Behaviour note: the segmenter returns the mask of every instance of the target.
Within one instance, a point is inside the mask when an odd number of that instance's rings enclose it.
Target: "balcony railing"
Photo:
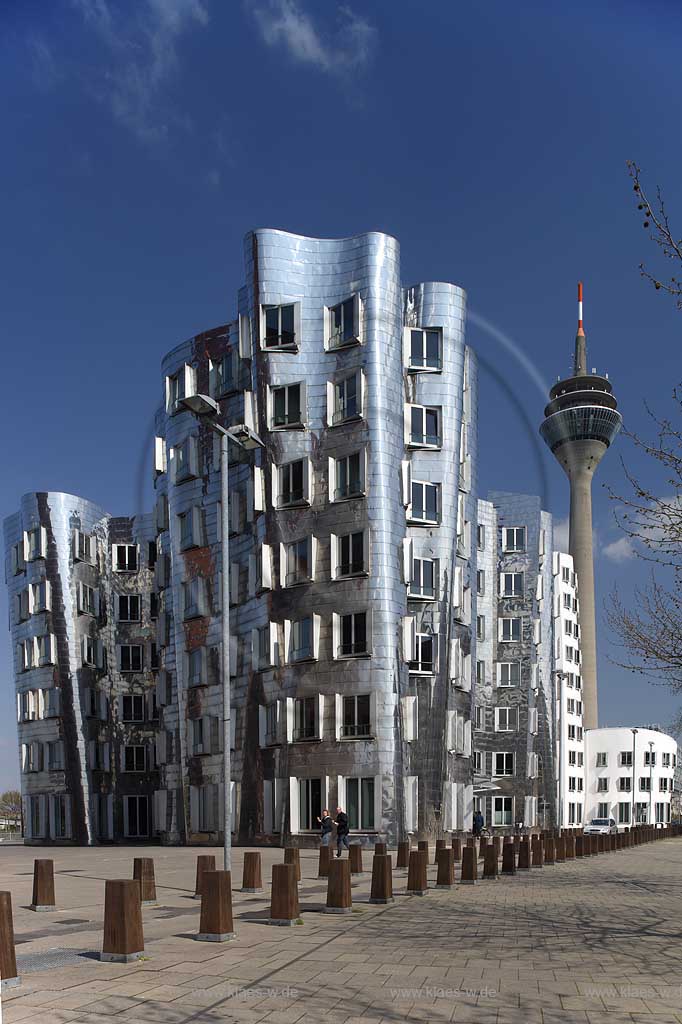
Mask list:
[[[352,738],[367,737],[371,735],[370,723],[368,722],[360,723],[344,724],[342,728],[342,734],[344,738]]]

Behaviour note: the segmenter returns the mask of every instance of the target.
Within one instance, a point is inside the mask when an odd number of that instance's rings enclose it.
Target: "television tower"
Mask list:
[[[570,486],[570,520],[569,549],[578,579],[581,633],[583,709],[585,727],[589,729],[598,727],[595,603],[592,515],[592,478],[597,467],[622,426],[622,418],[608,376],[599,376],[594,369],[588,374],[586,340],[583,328],[582,287],[582,281],[578,285],[578,327],[575,345],[573,375],[556,383],[551,390],[540,433],[569,478]]]

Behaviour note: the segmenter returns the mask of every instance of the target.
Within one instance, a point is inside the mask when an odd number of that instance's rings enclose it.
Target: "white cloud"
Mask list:
[[[615,563],[622,563],[635,557],[635,551],[631,540],[628,536],[624,536],[606,545],[601,550],[601,554],[606,558]]]
[[[324,72],[334,74],[360,69],[368,62],[374,41],[375,29],[362,17],[343,4],[337,7],[339,25],[337,31],[331,35],[322,32],[297,0],[270,0],[267,4],[252,5],[252,10],[264,41],[269,47],[282,47],[295,62],[313,67]]]
[[[107,0],[72,0],[73,6],[80,14],[86,26],[98,36],[107,55],[91,84],[92,90],[98,99],[108,105],[114,118],[129,129],[142,141],[152,143],[162,140],[168,133],[167,120],[175,116],[163,108],[163,92],[179,65],[177,46],[181,35],[194,26],[206,27],[209,19],[208,11],[202,0],[142,0],[135,9],[133,17],[114,9]]]
[[[37,36],[31,36],[28,41],[28,45],[31,61],[33,79],[36,86],[40,89],[47,90],[53,87],[59,78],[56,62],[52,50],[44,38]]]
[[[567,553],[569,549],[569,517],[554,520],[553,535],[553,542],[554,550]]]

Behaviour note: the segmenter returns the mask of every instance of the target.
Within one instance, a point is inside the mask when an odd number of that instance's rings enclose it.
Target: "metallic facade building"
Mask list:
[[[88,844],[120,837],[141,838],[151,834],[154,794],[159,787],[154,758],[157,719],[155,697],[156,653],[150,601],[152,569],[156,547],[153,525],[146,516],[135,520],[114,518],[87,500],[61,492],[26,494],[19,512],[5,521],[6,577],[10,599],[10,625],[15,655],[14,665],[25,835],[28,842],[73,842]]]
[[[286,833],[305,841],[323,807],[348,806],[354,832],[370,839],[465,826],[471,817],[471,671],[475,661],[472,530],[475,514],[476,363],[464,342],[465,296],[455,285],[430,283],[401,288],[398,242],[377,232],[342,240],[321,240],[266,229],[246,236],[246,284],[239,294],[237,322],[192,339],[163,360],[166,400],[157,417],[157,480],[160,559],[163,728],[173,738],[160,775],[167,797],[167,840],[215,839],[222,826],[222,757],[215,728],[222,701],[216,666],[221,642],[218,573],[230,572],[233,694],[233,828],[239,839],[277,842]],[[232,453],[230,567],[222,566],[216,507],[219,491],[218,463],[211,434],[176,402],[196,390],[218,399],[224,425],[245,423],[258,432],[266,447],[247,457]]]
[[[574,371],[571,377],[557,382],[550,391],[550,401],[545,410],[545,418],[540,428],[541,435],[563,468],[570,481],[570,532],[569,547],[580,582],[583,662],[582,667],[586,729],[597,728],[598,719],[592,513],[592,478],[599,463],[621,428],[622,418],[608,377],[587,370],[586,342],[582,320],[582,285],[579,285],[579,320],[575,346]]]

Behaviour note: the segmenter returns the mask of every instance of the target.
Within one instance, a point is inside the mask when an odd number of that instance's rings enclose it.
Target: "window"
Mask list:
[[[215,361],[211,360],[209,375],[210,375],[210,390],[213,397],[219,397],[236,389],[238,373],[238,358],[236,349],[231,348],[226,351],[224,355]]]
[[[409,443],[414,446],[433,448],[437,448],[441,446],[440,426],[441,412],[440,408],[410,405],[410,424]]]
[[[351,297],[329,309],[329,331],[328,348],[336,348],[359,341],[359,303],[357,297]]]
[[[113,565],[114,571],[121,572],[137,572],[138,568],[138,554],[137,545],[133,544],[115,544],[113,547]]]
[[[145,721],[145,703],[143,694],[125,695],[122,698],[122,721],[130,723],[135,722],[139,723]]]
[[[576,752],[572,750],[568,750],[568,764],[571,766],[575,766],[577,762]]]
[[[74,556],[77,560],[87,562],[93,564],[96,562],[96,540],[94,536],[85,533],[77,529],[74,533]]]
[[[523,597],[524,591],[524,576],[523,572],[502,572],[501,577],[500,595],[503,597],[511,597],[518,598]]]
[[[640,777],[639,782],[639,787],[640,791],[651,792],[651,779],[648,777]]]
[[[46,532],[45,528],[40,527],[36,527],[26,532],[25,537],[26,561],[32,561],[41,558],[45,558],[47,553],[47,545]]]
[[[369,653],[368,646],[367,612],[357,612],[340,616],[339,643],[337,657],[342,658],[363,656]]]
[[[18,542],[12,546],[11,552],[12,574],[15,575],[25,571],[25,564],[24,547],[23,542]]]
[[[485,539],[486,535],[485,530],[485,525],[478,524],[477,529],[477,544],[478,550],[483,550],[485,546]]]
[[[361,531],[336,537],[336,555],[335,578],[363,574],[368,571],[368,564],[366,551],[367,545],[365,533]]]
[[[567,736],[569,740],[576,740],[576,728],[574,724],[569,724],[567,728]]]
[[[279,741],[279,729],[278,718],[279,706],[276,701],[267,705],[265,711],[265,739],[266,745],[276,745]]]
[[[496,826],[510,826],[513,822],[513,797],[493,797],[493,824]]]
[[[206,718],[197,718],[190,721],[191,730],[192,748],[192,755],[197,756],[211,753],[211,738],[210,734],[211,728],[211,720]]]
[[[570,594],[566,593],[563,596],[563,606],[565,610],[570,611],[572,610],[572,599]]]
[[[599,778],[597,781],[597,792],[607,792],[609,787],[609,782],[608,778]]]
[[[502,662],[497,665],[498,672],[497,681],[499,686],[503,687],[510,686],[519,686],[521,681],[521,662]]]
[[[476,635],[477,639],[481,641],[485,640],[486,630],[485,615],[477,615],[476,626]]]
[[[118,595],[118,620],[122,622],[136,622],[140,620],[140,599],[139,595]]]
[[[343,698],[343,714],[342,737],[347,738],[369,737],[371,733],[370,710],[370,694],[348,696]]]
[[[288,304],[276,306],[263,306],[264,331],[263,348],[268,349],[292,349],[296,347],[295,304]]]
[[[350,419],[356,418],[362,415],[362,403],[361,399],[362,379],[360,371],[356,371],[352,374],[341,379],[332,384],[333,392],[333,401],[331,413],[331,425],[335,426]]]
[[[514,776],[514,753],[494,753],[494,776]]]
[[[183,512],[178,515],[178,520],[180,539],[180,546],[181,550],[186,550],[193,547],[198,547],[202,545],[203,538],[202,519],[201,507],[195,506]],[[234,501],[236,495],[231,499]]]
[[[485,730],[485,707],[482,705],[475,705],[473,710],[474,712],[474,728],[478,730]]]
[[[427,674],[433,674],[435,670],[435,639],[432,633],[416,633],[415,638],[415,659],[410,662],[409,669],[410,673]]]
[[[190,435],[180,444],[171,449],[172,482],[178,484],[184,481],[195,478],[199,475],[199,459],[198,440],[196,436]]]
[[[124,772],[144,772],[146,765],[146,748],[142,745],[132,745],[124,747]]]
[[[322,805],[322,790],[321,779],[298,779],[299,793],[299,829],[304,830],[319,830],[318,817],[321,817]]]
[[[119,648],[119,668],[122,673],[127,672],[138,672],[142,671],[143,665],[143,649],[142,645],[123,644]]]
[[[315,696],[296,699],[294,709],[295,713],[294,740],[298,741],[309,739],[314,739],[319,737],[318,723],[318,700]]]
[[[598,810],[597,817],[602,818],[609,818],[610,816],[609,804],[601,802],[602,803],[598,803]]]
[[[670,767],[671,761],[671,757],[670,753],[662,752],[662,767]]]
[[[64,770],[64,749],[63,740],[48,743],[48,770],[53,771]]]
[[[288,587],[312,581],[311,537],[303,539],[286,545],[285,552],[286,562],[284,586]]]
[[[483,752],[479,751],[474,751],[473,754],[474,772],[479,775],[483,773]]]
[[[631,791],[631,777],[619,777],[618,782],[618,791]]]
[[[632,751],[621,751],[619,758],[619,762],[621,766],[632,766]]]
[[[521,639],[521,618],[501,618],[499,621],[499,640],[503,642],[519,642]]]
[[[502,548],[504,553],[513,553],[524,552],[526,549],[526,527],[506,527],[502,529]]]
[[[495,710],[495,730],[499,732],[514,732],[517,730],[518,712],[516,708],[497,707]]]
[[[205,599],[204,582],[202,578],[196,577],[182,583],[182,599],[183,617],[185,620],[202,616],[206,613],[205,604]],[[238,595],[238,587],[235,587],[235,593],[231,594],[231,598],[236,602]]]
[[[440,485],[425,482],[413,481],[411,489],[411,501],[407,516],[412,522],[438,525],[440,521]]]
[[[477,580],[477,594],[482,597],[485,593],[485,570],[477,570],[476,578]]]
[[[485,661],[481,660],[477,660],[476,667],[476,681],[478,685],[485,685],[486,681],[486,666]]]
[[[123,798],[124,800],[124,833],[127,838],[143,838],[149,836],[149,825],[148,802],[147,796],[127,796]]]
[[[197,686],[204,685],[208,682],[206,673],[205,648],[199,647],[186,653],[187,679],[189,686]]]
[[[439,371],[442,367],[442,333],[441,329],[428,328],[424,329],[409,328],[409,357],[408,369],[414,371]]]
[[[302,414],[302,387],[301,383],[297,383],[272,388],[271,393],[272,402],[271,425],[272,429],[302,426],[303,421]]]
[[[154,620],[158,619],[159,611],[159,595],[154,592],[150,592],[150,619]]]
[[[618,804],[618,820],[619,824],[630,824],[630,803],[622,802]]]
[[[432,559],[422,558],[414,558],[412,564],[412,576],[408,588],[408,596],[420,598],[427,600],[433,600],[436,595],[437,561]]]
[[[345,782],[346,800],[346,812],[348,816],[350,828],[356,830],[373,830],[375,826],[374,802],[375,798],[375,782],[373,777],[365,777],[361,778],[346,778]]]
[[[83,614],[96,615],[98,611],[98,604],[96,592],[94,588],[84,583],[77,583],[78,590],[77,594],[78,598],[78,610]]]
[[[363,495],[365,490],[364,479],[364,452],[356,452],[335,460],[335,481],[334,500],[342,500]]]
[[[279,491],[277,499],[277,504],[279,508],[309,502],[308,489],[308,465],[306,459],[299,459],[278,467],[278,483]]]
[[[291,660],[295,662],[314,658],[313,639],[313,624],[312,615],[292,622],[291,656]]]
[[[655,766],[656,762],[656,751],[644,751],[644,766]]]

